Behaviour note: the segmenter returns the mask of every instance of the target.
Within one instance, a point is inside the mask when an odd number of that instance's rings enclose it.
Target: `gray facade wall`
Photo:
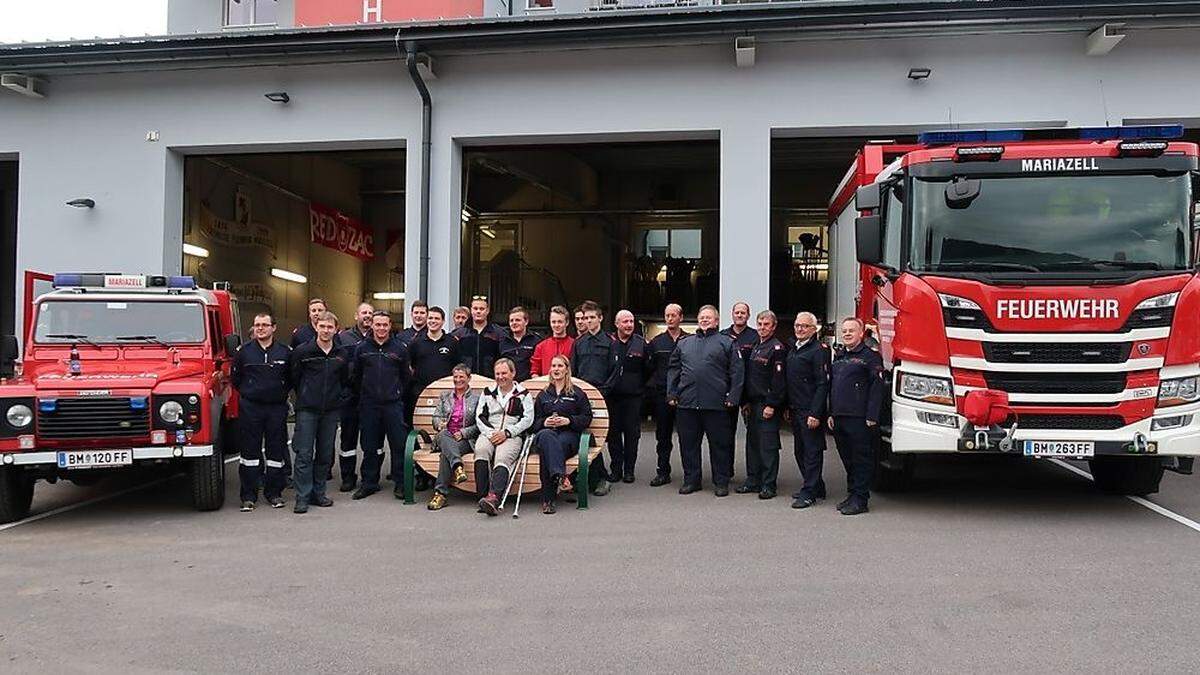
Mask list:
[[[431,88],[434,101],[429,301],[453,306],[459,298],[461,150],[466,145],[670,138],[713,138],[721,140],[721,306],[743,298],[759,309],[768,303],[769,165],[771,136],[898,132],[930,127],[1041,124],[1101,125],[1131,119],[1200,121],[1200,102],[1188,77],[1200,53],[1200,30],[1137,31],[1106,58],[1084,56],[1084,34],[995,35],[945,38],[760,43],[754,68],[736,69],[730,45],[512,53],[437,58]],[[17,270],[112,269],[177,271],[180,264],[182,157],[189,153],[364,147],[420,147],[420,101],[399,62],[54,77],[45,101],[0,95],[0,156],[15,155],[21,163]],[[406,269],[408,292],[417,289],[420,153],[408,152]],[[293,96],[289,106],[270,104],[261,94],[282,88]],[[931,79],[913,83],[905,75],[915,64],[934,68]],[[94,211],[65,207],[64,201],[89,195],[98,201]],[[158,143],[144,140],[151,129],[161,133]]]

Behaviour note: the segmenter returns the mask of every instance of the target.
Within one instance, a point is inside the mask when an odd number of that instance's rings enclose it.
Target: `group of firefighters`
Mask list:
[[[239,426],[241,511],[253,511],[261,489],[270,507],[283,508],[285,485],[295,483],[295,513],[334,505],[326,493],[339,429],[340,490],[359,500],[379,492],[386,439],[397,498],[403,498],[403,448],[418,396],[430,383],[451,375],[455,386],[442,394],[432,415],[440,467],[428,509],[444,508],[451,484],[469,481],[462,457],[473,452],[479,511],[496,516],[528,435],[540,458],[542,512],[554,514],[556,497],[574,490],[566,466],[594,416],[587,396],[572,380],[588,381],[602,394],[609,414],[608,462],[602,452],[590,466],[589,492],[603,496],[618,482],[633,483],[645,400],[649,397],[656,429],[657,470],[650,486],[671,484],[673,434],[678,433],[683,474],[680,495],[702,489],[701,444],[707,438],[714,495],[728,496],[734,469],[736,427],[740,417],[746,428],[746,479],[734,492],[775,498],[782,423],[790,422],[803,486],[793,496],[792,508],[808,508],[827,496],[821,468],[829,429],[848,475],[848,495],[837,507],[845,516],[867,512],[878,424],[884,397],[882,357],[866,344],[864,323],[853,317],[840,321],[837,351],[821,342],[819,320],[809,311],[796,315],[791,340],[776,338],[777,318],[771,310],[760,311],[752,328],[748,303],[733,305],[731,326],[720,331],[718,310],[709,304],[699,309],[695,334],[681,329],[682,307],[671,303],[663,310],[666,330],[648,341],[636,332],[635,316],[626,309],[616,312],[613,334],[601,330],[604,318],[599,304],[587,300],[574,310],[574,333],[567,308],[558,305],[549,311],[550,336],[543,338],[529,330],[530,314],[520,306],[509,311],[507,330],[491,322],[488,299],[478,296],[452,312],[450,329],[443,308],[412,302],[410,327],[396,332],[389,314],[363,302],[352,325],[342,329],[321,298],[308,302],[309,322],[293,331],[290,347],[277,340],[274,316],[263,312],[254,317],[252,337],[233,358],[231,379],[240,396]],[[288,394],[294,390],[295,424],[290,453],[287,441]],[[495,385],[476,392],[469,387],[472,372],[494,377]],[[519,383],[546,374],[548,385],[535,397]],[[430,482],[418,472],[416,489],[427,490]],[[363,451],[361,467],[356,466],[359,440]]]

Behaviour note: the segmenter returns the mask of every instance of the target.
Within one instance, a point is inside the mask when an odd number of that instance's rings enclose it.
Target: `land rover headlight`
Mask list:
[[[954,397],[952,381],[946,378],[926,376],[903,372],[900,377],[899,386],[899,394],[906,398],[944,405],[954,405]]]
[[[33,418],[33,412],[29,406],[22,404],[16,404],[9,407],[6,414],[7,421],[10,426],[17,429],[22,429],[29,426],[32,422]]]
[[[1200,400],[1200,378],[1193,376],[1191,377],[1167,380],[1161,381],[1158,402],[1160,406],[1167,406],[1182,405]]]
[[[169,424],[176,424],[181,420],[184,410],[182,405],[176,401],[166,401],[159,407],[159,415],[162,420]]]

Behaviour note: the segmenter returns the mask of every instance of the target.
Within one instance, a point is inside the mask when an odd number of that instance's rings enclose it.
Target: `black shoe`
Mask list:
[[[852,497],[848,497],[843,500],[836,505],[837,510],[841,511],[843,509],[850,503]]]
[[[777,494],[775,489],[768,488],[764,488],[759,492],[758,497],[761,500],[767,500],[775,498]]]
[[[281,497],[270,497],[266,500],[272,508],[283,508],[286,504],[285,500]]]
[[[304,514],[308,512],[308,504],[296,503],[293,510],[294,514]]]
[[[631,472],[627,472],[623,475],[622,482],[627,484],[631,484],[635,482],[635,475]]]
[[[760,486],[754,485],[748,483],[744,483],[735,489],[736,494],[744,494],[757,493],[761,490]]]
[[[244,513],[254,511],[255,507],[255,502],[247,500],[241,503],[240,511]]]
[[[334,505],[334,501],[326,496],[322,495],[322,496],[314,498],[310,500],[310,504],[316,506],[324,508],[331,507]]]
[[[357,478],[343,478],[339,487],[339,492],[350,492],[354,490],[357,484]]]
[[[354,500],[360,500],[379,492],[379,488],[374,488],[360,487],[353,493],[352,498]]]
[[[679,488],[678,493],[681,495],[686,495],[694,493],[700,490],[702,486],[694,484],[685,484]]]
[[[840,514],[849,516],[863,514],[869,512],[869,507],[865,501],[856,499],[852,499],[844,508],[839,509]]]
[[[649,483],[650,486],[655,487],[666,485],[671,483],[671,478],[669,474],[666,475],[662,474],[657,474]]]
[[[714,488],[714,495],[717,497],[725,497],[729,495],[729,490],[728,486],[718,486]]]
[[[795,509],[804,509],[813,506],[816,502],[816,500],[810,497],[801,497],[796,499],[792,504],[791,507]]]

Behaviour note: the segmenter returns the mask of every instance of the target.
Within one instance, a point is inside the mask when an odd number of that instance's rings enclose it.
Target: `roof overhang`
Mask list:
[[[1133,29],[1200,27],[1200,0],[1148,0],[1120,2],[1104,0],[809,0],[800,2],[754,3],[697,7],[587,12],[581,13],[312,28],[235,30],[216,33],[125,39],[0,45],[0,71],[33,74],[103,70],[212,67],[248,63],[295,63],[352,60],[365,61],[397,58],[405,43],[411,42],[427,53],[456,53],[712,43],[751,33],[761,40],[900,37],[1024,31],[1035,32],[1090,31],[1105,23],[1119,23]]]

